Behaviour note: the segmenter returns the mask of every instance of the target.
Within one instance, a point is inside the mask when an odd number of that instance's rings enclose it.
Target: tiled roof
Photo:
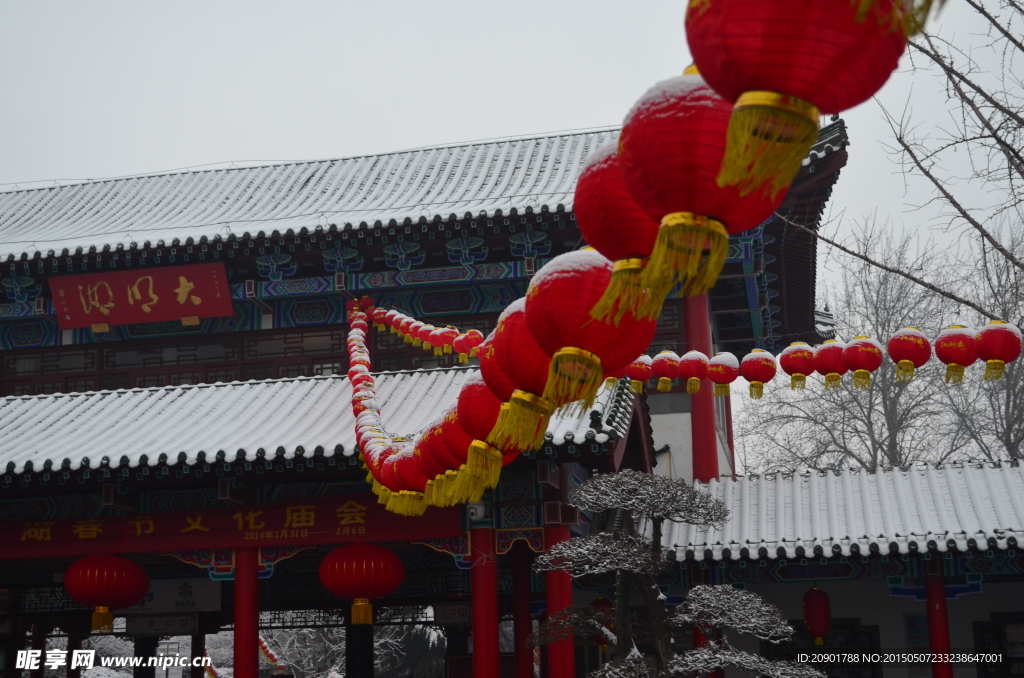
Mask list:
[[[195,464],[201,452],[211,461],[222,451],[227,460],[256,459],[260,452],[271,458],[280,450],[291,459],[300,448],[308,455],[321,448],[326,456],[355,453],[354,420],[351,410],[351,388],[346,376],[333,376],[35,396],[0,398],[0,473],[40,472],[47,467],[77,469],[85,462],[93,469],[102,464],[135,466],[182,462]],[[457,368],[377,374],[377,390],[384,422],[393,434],[410,435],[429,425],[454,404],[463,383],[476,369]],[[609,440],[608,432],[596,433],[590,427],[590,412],[577,416],[553,417],[548,434],[555,444],[592,439],[599,443]],[[611,391],[602,391],[595,408],[613,437],[624,434],[629,421],[619,416],[631,399],[628,389],[618,389],[614,398]]]
[[[700,560],[709,550],[714,560],[743,558],[743,548],[751,558],[791,558],[872,553],[873,544],[879,553],[925,551],[932,547],[939,551],[1014,547],[1024,534],[1024,470],[1017,464],[1006,462],[913,467],[906,470],[894,469],[871,473],[864,471],[784,474],[719,479],[700,487],[725,502],[732,515],[723,529],[702,532],[688,525],[667,524],[662,543],[683,558],[688,552]]]
[[[617,135],[615,130],[436,147],[379,155],[255,167],[173,173],[0,193],[0,256],[53,252],[82,248],[165,242],[207,238],[293,232],[319,227],[368,224],[397,220],[472,215],[510,210],[571,208],[576,179],[590,153]]]

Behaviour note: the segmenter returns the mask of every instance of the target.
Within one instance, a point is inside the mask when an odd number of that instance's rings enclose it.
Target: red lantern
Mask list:
[[[739,362],[733,353],[723,352],[717,354],[709,360],[707,371],[707,377],[716,384],[714,394],[716,396],[731,396],[730,384],[739,376]]]
[[[889,341],[887,347],[888,354],[891,360],[897,364],[896,375],[896,380],[905,383],[911,381],[915,374],[915,370],[925,365],[931,356],[931,345],[927,337],[917,328],[909,327],[899,330]]]
[[[692,394],[699,392],[702,379],[706,378],[709,360],[707,356],[699,351],[691,350],[682,356],[679,361],[678,370],[678,376],[687,381],[687,393]]]
[[[424,324],[415,332],[414,338],[418,338],[420,342],[420,347],[427,351],[431,351],[433,347],[431,343],[431,335],[436,328],[432,325]]]
[[[638,393],[642,392],[644,384],[653,376],[652,364],[653,362],[651,357],[643,354],[638,357],[626,367],[626,376],[631,379],[631,388],[634,393]]]
[[[813,362],[815,370],[824,377],[824,390],[833,390],[841,388],[842,382],[841,378],[848,370],[844,358],[845,344],[835,339],[829,339],[815,349]]]
[[[502,402],[508,402],[516,388],[502,370],[498,362],[498,358],[494,343],[495,332],[493,331],[478,348],[478,355],[480,363],[480,372],[491,392]]]
[[[396,554],[388,549],[372,544],[353,544],[332,550],[322,561],[319,570],[320,581],[327,590],[339,597],[353,599],[351,624],[373,624],[372,608],[369,599],[382,597],[393,593],[401,584],[404,578],[404,566]]]
[[[392,333],[396,333],[395,322],[396,317],[400,315],[397,310],[391,309],[386,312],[383,319],[385,325],[389,328]]]
[[[951,325],[950,327],[941,331],[934,343],[934,349],[936,357],[947,366],[945,378],[946,383],[961,383],[963,379],[964,369],[977,361],[978,355],[975,338],[975,331],[960,325]]]
[[[782,370],[791,377],[791,390],[804,389],[806,384],[806,375],[814,373],[814,349],[804,342],[793,342],[791,345],[782,350],[778,356],[778,363]]]
[[[871,388],[872,382],[871,374],[879,368],[883,361],[883,352],[881,344],[874,339],[864,336],[857,336],[844,348],[843,355],[845,364],[849,369],[854,371],[854,377],[853,384],[855,388],[863,390]]]
[[[831,631],[831,620],[830,599],[824,591],[814,587],[805,593],[803,600],[803,614],[806,629],[814,639],[815,645],[824,645],[823,638]]]
[[[611,278],[613,264],[590,248],[560,255],[541,268],[531,280],[527,293],[526,316],[530,331],[537,343],[552,359],[543,397],[558,407],[577,400],[585,410],[592,406],[606,371],[611,372],[626,366],[651,343],[656,327],[656,320],[639,320],[628,314],[619,325],[593,319],[589,312],[601,297]]]
[[[671,351],[662,351],[652,359],[651,367],[653,376],[658,379],[657,390],[660,392],[670,392],[673,386],[672,382],[674,378],[678,376],[680,358],[677,354]]]
[[[686,295],[702,295],[713,286],[725,261],[728,247],[728,234],[744,231],[764,223],[784,197],[771,198],[760,195],[741,196],[736,187],[722,188],[715,182],[724,153],[731,106],[711,89],[699,75],[686,75],[658,83],[637,102],[627,117],[620,137],[619,158],[625,183],[638,204],[661,225],[648,263],[641,274],[641,284],[650,290],[649,302],[639,314],[645,317],[657,316],[663,300],[676,282],[681,282]]]
[[[484,340],[484,335],[479,330],[471,329],[466,332],[466,338],[465,343],[470,349],[470,357],[477,357],[477,350]]]
[[[690,3],[686,19],[687,40],[697,67],[710,86],[729,102],[736,102],[728,130],[728,143],[718,179],[719,185],[739,187],[744,194],[781,194],[787,189],[817,137],[819,116],[847,110],[873,97],[895,69],[908,41],[900,23],[904,16],[902,0],[872,0],[869,12],[866,3],[846,0],[823,0],[808,4],[805,0],[705,0]]]
[[[597,611],[602,612],[614,617],[614,604],[606,598],[600,596],[591,603],[591,608]],[[595,644],[599,645],[602,649],[606,649],[610,643],[608,638],[603,635],[594,634],[592,638]],[[614,621],[603,626],[614,633],[615,627]]]
[[[385,319],[388,312],[386,309],[376,308],[370,312],[370,317],[379,332],[385,328]]]
[[[498,418],[502,403],[491,391],[481,375],[475,374],[465,381],[459,394],[457,408],[459,422],[467,434],[473,439],[486,440]]]
[[[647,302],[648,292],[640,283],[640,274],[653,249],[659,226],[635,201],[623,181],[617,156],[617,144],[611,143],[593,152],[577,181],[574,202],[576,220],[587,243],[615,264],[609,285],[590,313],[597,319],[618,324],[628,311],[636,317]]]
[[[466,339],[466,334],[459,334],[452,342],[452,349],[458,356],[458,363],[468,363],[469,358],[468,354],[470,349],[466,347],[465,341]]]
[[[99,554],[86,556],[75,561],[65,572],[63,584],[69,596],[77,602],[94,608],[91,624],[92,631],[113,633],[113,615],[110,610],[131,607],[140,601],[148,592],[149,580],[146,571],[137,563],[116,555]]]
[[[777,372],[775,357],[770,353],[761,349],[753,349],[751,353],[745,355],[740,364],[740,373],[749,383],[749,394],[752,399],[759,399],[763,397],[763,385],[774,378]]]
[[[365,311],[372,308],[374,305],[374,301],[372,297],[365,295],[359,298],[358,302],[359,308]]]
[[[430,337],[430,342],[433,348],[434,355],[440,355],[452,352],[452,342],[458,335],[458,330],[450,326],[438,328],[431,332]]]
[[[985,380],[997,380],[1003,377],[1006,363],[1012,362],[1020,356],[1022,348],[1022,333],[1016,326],[1002,321],[994,320],[979,330],[975,338],[979,358],[986,361]]]

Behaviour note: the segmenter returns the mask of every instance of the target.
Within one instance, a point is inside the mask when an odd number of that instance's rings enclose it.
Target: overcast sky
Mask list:
[[[682,26],[684,2],[660,0],[518,0],[346,1],[342,0],[119,2],[97,0],[66,2],[0,0],[0,185],[38,180],[100,178],[234,161],[313,159],[376,153],[451,142],[617,125],[634,100],[656,81],[679,73],[690,61]],[[905,197],[903,183],[880,146],[889,134],[876,103],[869,102],[844,114],[851,138],[850,159],[832,199],[832,215],[845,211],[848,219],[873,210],[910,226],[927,225],[927,220],[904,206],[928,197],[919,185]],[[935,79],[896,74],[879,97],[899,110],[912,90],[915,109],[941,117],[945,102]],[[940,22],[969,34],[969,16],[961,3],[948,3]]]

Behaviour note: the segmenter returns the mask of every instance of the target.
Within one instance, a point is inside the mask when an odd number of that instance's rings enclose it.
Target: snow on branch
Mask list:
[[[680,607],[670,620],[675,625],[696,625],[707,633],[713,629],[728,627],[745,634],[749,634],[761,639],[777,643],[792,637],[793,630],[776,607],[767,603],[757,595],[728,585],[711,586],[700,585],[691,588],[687,594],[685,605]]]
[[[555,545],[546,553],[537,556],[534,562],[534,571],[541,572],[560,570],[569,570],[573,578],[622,570],[639,574],[654,574],[656,568],[652,555],[650,542],[644,537],[619,533],[606,532],[572,539]]]
[[[737,650],[727,645],[711,644],[675,657],[670,666],[672,674],[678,676],[707,675],[719,668],[731,667],[747,671],[752,674],[769,678],[826,678],[824,674],[807,665],[782,661],[771,661],[757,655]]]
[[[530,645],[537,646],[557,642],[571,637],[597,635],[603,637],[606,644],[613,645],[617,643],[617,635],[607,627],[615,623],[615,615],[613,610],[580,606],[570,606],[546,618],[530,636]]]
[[[728,518],[729,513],[724,504],[707,493],[694,489],[685,481],[629,470],[618,473],[599,475],[587,480],[573,491],[570,502],[582,510],[597,512],[613,509],[629,510],[634,517],[654,519],[663,519],[691,524],[702,528],[721,527]]]
[[[622,662],[614,662],[606,664],[601,668],[591,673],[589,678],[651,678],[655,675],[635,646]]]

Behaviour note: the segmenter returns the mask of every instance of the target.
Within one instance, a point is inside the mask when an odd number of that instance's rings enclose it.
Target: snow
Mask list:
[[[614,264],[595,250],[588,248],[570,252],[557,256],[542,267],[534,276],[529,285],[529,289],[533,290],[548,280],[556,280],[560,277],[574,276],[588,272],[594,269],[603,267],[610,273]]]
[[[739,368],[739,362],[735,355],[729,352],[719,352],[709,361],[709,364],[722,364],[737,369]]]
[[[716,107],[728,104],[711,89],[700,75],[686,75],[671,78],[657,83],[653,86],[637,101],[626,115],[624,124],[641,113],[645,115],[656,114],[658,108],[667,106],[678,108],[680,99],[687,98],[686,104],[692,106],[711,106]]]
[[[745,363],[749,361],[756,360],[768,361],[775,363],[775,357],[770,352],[760,349],[755,349],[750,353],[746,354],[740,363]]]
[[[687,361],[698,361],[707,364],[710,359],[700,351],[692,350],[686,353],[680,358],[680,362]]]

